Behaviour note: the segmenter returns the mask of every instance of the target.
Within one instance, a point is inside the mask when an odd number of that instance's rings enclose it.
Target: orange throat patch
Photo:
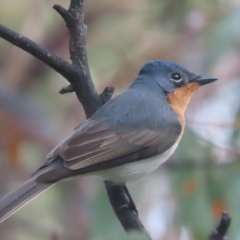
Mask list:
[[[171,107],[178,115],[182,126],[183,127],[185,126],[185,122],[184,113],[189,102],[192,96],[200,86],[198,83],[194,82],[195,83],[190,83],[185,85],[182,87],[177,89],[171,93],[168,94],[168,100]]]

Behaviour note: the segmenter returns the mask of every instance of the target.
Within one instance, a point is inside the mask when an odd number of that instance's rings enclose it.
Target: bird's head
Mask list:
[[[214,81],[218,79],[216,78],[206,77],[202,77],[190,72],[186,69],[179,65],[175,63],[167,61],[152,61],[147,63],[140,69],[139,76],[143,75],[147,75],[152,77],[165,92],[168,93],[174,92],[174,91],[187,85],[193,85],[193,84],[199,87],[203,85],[205,85]]]
[[[150,78],[154,81],[162,88],[164,93],[166,94],[171,105],[180,108],[184,112],[186,107],[189,102],[191,97],[196,90],[201,86],[208,84],[217,80],[217,78],[207,77],[203,77],[195,74],[191,72],[179,65],[175,63],[167,61],[151,61],[144,65],[141,69],[139,73],[139,78],[146,76],[148,80]]]

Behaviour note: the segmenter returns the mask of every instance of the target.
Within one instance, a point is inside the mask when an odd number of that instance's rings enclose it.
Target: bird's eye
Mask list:
[[[172,75],[171,73],[171,79],[176,82],[180,82],[182,80],[181,75],[177,73],[173,73]]]

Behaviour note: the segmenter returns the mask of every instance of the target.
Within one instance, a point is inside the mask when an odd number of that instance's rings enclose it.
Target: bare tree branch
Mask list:
[[[86,47],[86,31],[87,27],[84,24],[84,15],[83,10],[84,0],[71,0],[69,9],[67,10],[58,5],[54,5],[54,9],[62,16],[68,28],[70,37],[69,46],[70,55],[72,62],[71,64],[55,55],[51,52],[25,37],[9,29],[2,25],[0,25],[0,37],[15,45],[29,53],[48,65],[67,79],[70,85],[60,90],[60,93],[75,92],[79,100],[82,104],[87,118],[91,117],[94,112],[103,104],[109,100],[113,94],[114,88],[110,87],[106,88],[101,95],[98,95],[93,84],[90,73],[88,63]],[[146,232],[140,220],[134,203],[125,186],[115,186],[112,184],[107,184],[105,183],[108,195],[113,208],[122,225],[126,231],[131,230],[142,232],[146,234]]]
[[[102,93],[100,95],[101,104],[103,105],[104,104],[111,99],[112,95],[114,91],[114,87],[106,87]]]
[[[79,100],[82,104],[87,118],[91,117],[94,112],[101,106],[100,98],[96,91],[92,81],[88,64],[87,54],[86,47],[86,28],[84,24],[84,14],[83,10],[84,0],[71,0],[70,6],[68,10],[58,5],[54,5],[54,9],[62,16],[67,25],[70,37],[69,44],[69,48],[70,56],[72,63],[73,70],[67,77],[67,79],[71,84]]]
[[[71,16],[69,11],[66,10],[66,9],[59,5],[54,5],[53,8],[59,13],[66,23],[67,27],[70,27],[73,21],[72,16]]]
[[[70,57],[72,61],[72,65],[74,68],[74,74],[71,75],[71,84],[76,93],[78,98],[83,105],[87,118],[89,118],[100,106],[100,99],[94,87],[91,77],[89,69],[87,56],[86,45],[86,28],[84,24],[84,13],[83,9],[84,1],[80,0],[72,0],[69,9],[67,10],[58,5],[54,5],[54,9],[58,11],[64,19],[67,25],[69,32],[70,38],[69,45]]]
[[[225,240],[228,238],[225,236],[227,232],[231,222],[231,217],[226,213],[222,213],[222,215],[218,225],[213,230],[208,239],[211,240]]]
[[[67,74],[72,71],[72,67],[70,63],[66,62],[63,58],[58,57],[51,52],[44,48],[40,46],[31,40],[24,36],[11,30],[1,24],[0,25],[0,37],[11,43],[16,46],[24,50],[30,54],[37,58],[52,68],[66,78]]]
[[[148,236],[149,239],[151,239],[147,232],[146,231],[138,216],[138,213],[134,203],[130,195],[127,195],[128,191],[125,186],[117,186],[111,183],[106,181],[105,184],[109,198],[115,213],[122,224],[126,232],[127,231],[128,232],[136,230],[140,231],[144,233]]]

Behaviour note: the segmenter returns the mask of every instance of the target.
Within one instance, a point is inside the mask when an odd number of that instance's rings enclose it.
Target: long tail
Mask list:
[[[11,193],[0,200],[0,222],[4,221],[5,220],[26,204],[34,198],[55,184],[53,183],[38,183],[35,181],[36,177],[32,177],[26,182],[16,190]]]

